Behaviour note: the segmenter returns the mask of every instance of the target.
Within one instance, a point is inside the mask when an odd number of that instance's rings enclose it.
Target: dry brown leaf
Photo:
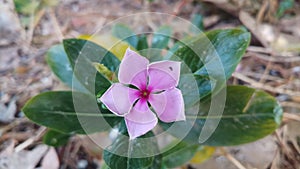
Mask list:
[[[10,105],[6,106],[2,103],[0,103],[0,122],[2,122],[6,123],[10,122],[15,119],[14,118],[17,108],[16,104],[16,100],[14,99],[12,99],[9,104]]]
[[[227,147],[226,149],[228,153],[229,153],[240,163],[247,168],[252,169],[256,168],[259,169],[264,169],[268,167],[271,163],[275,157],[277,149],[278,149],[274,139],[272,136],[268,136],[264,138],[254,142],[238,146]],[[192,165],[197,168],[206,169],[220,169],[218,168],[227,169],[234,169],[238,168],[231,163],[226,157],[222,156],[216,156],[202,164],[196,165]]]
[[[0,153],[0,158],[3,157],[8,156],[12,154],[13,154],[15,145],[16,144],[16,140],[10,140],[5,142],[1,145],[6,147],[4,148],[3,149]]]
[[[58,169],[59,167],[59,161],[58,156],[54,148],[52,147],[51,147],[46,154],[43,159],[41,163],[41,169]]]
[[[257,22],[256,21],[250,14],[244,11],[241,11],[239,14],[239,18],[242,23],[251,31],[251,33],[255,35],[255,36],[261,43],[264,47],[269,47],[271,40],[272,42],[275,38],[275,32],[271,26],[267,24],[261,24]]]
[[[14,4],[13,0],[10,0],[6,1],[0,1],[0,38],[0,46],[3,45],[8,45],[14,43],[18,41],[22,38],[23,31],[19,20],[16,13],[15,12],[14,8]]]
[[[290,122],[283,128],[285,129],[284,136],[283,138],[285,143],[289,142],[290,141],[298,152],[299,154],[300,152],[300,148],[298,144],[298,140],[297,140],[300,136],[299,130],[300,126],[300,123],[295,121],[291,122]]]
[[[34,169],[35,167],[46,152],[48,148],[48,146],[44,145],[40,145],[33,149],[34,150],[28,151],[24,150],[17,153],[15,151],[13,154],[0,156],[0,168],[3,169]]]

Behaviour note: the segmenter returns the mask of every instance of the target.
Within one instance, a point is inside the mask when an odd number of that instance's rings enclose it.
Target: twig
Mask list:
[[[261,34],[260,30],[259,32],[258,29],[259,25],[252,16],[248,13],[244,11],[240,11],[239,16],[240,21],[248,28],[261,43],[264,47],[269,47],[269,44],[264,38]]]
[[[293,154],[293,150],[290,149],[290,146],[287,145],[287,140],[285,138],[283,141],[283,137],[284,138],[288,137],[283,135],[287,132],[285,131],[281,131],[281,132],[280,134],[278,130],[275,130],[275,135],[278,141],[278,145],[280,146],[280,152],[281,150],[283,155],[284,153],[287,157],[289,159],[297,161],[296,157]],[[284,126],[286,130],[287,129],[286,126]],[[283,130],[284,130],[284,128],[280,128]]]
[[[0,129],[1,134],[2,134],[11,129],[15,127],[16,126],[20,125],[20,124],[25,122],[29,122],[30,121],[26,118],[20,118],[22,119],[17,119],[12,122],[4,127]]]
[[[262,53],[267,54],[271,54],[272,53],[272,49],[270,48],[261,47],[255,46],[248,46],[247,49],[247,51],[254,52]]]
[[[283,83],[286,81],[283,79],[275,76],[267,75],[265,76],[265,80],[269,80],[279,83]],[[244,75],[249,76],[255,78],[259,79],[257,78],[261,77],[262,74],[260,73],[250,72],[251,71],[247,72],[242,72]]]
[[[252,87],[265,90],[268,91],[276,93],[285,94],[292,96],[298,96],[296,95],[300,96],[300,92],[290,90],[281,88],[275,88],[269,85],[268,85],[261,83],[258,82],[240,73],[236,72],[234,72],[233,75],[233,77],[235,77],[245,82],[249,83]]]
[[[245,167],[235,158],[230,154],[222,147],[220,149],[223,155],[224,156],[231,162],[239,169],[246,169],[246,167]]]
[[[25,132],[26,133],[22,132],[15,133],[13,132],[8,132],[10,133],[3,134],[0,138],[0,142],[4,142],[2,141],[7,140],[13,138],[13,139],[18,141],[22,141],[30,137],[31,137],[31,133]]]
[[[183,7],[187,4],[189,0],[181,0],[175,7],[173,11],[173,15],[177,16],[180,12]]]
[[[269,73],[271,65],[271,63],[272,62],[268,61],[267,65],[259,81],[259,83],[264,83],[265,82],[265,78]]]
[[[31,145],[33,142],[34,144],[34,141],[38,140],[43,135],[46,130],[46,128],[44,127],[40,127],[35,136],[28,139],[22,143],[18,145],[15,149],[15,152],[19,152],[24,149]]]
[[[286,63],[300,62],[300,57],[298,56],[278,56],[280,55],[276,56],[269,56],[265,54],[258,53],[252,52],[250,52],[250,49],[248,53],[246,53],[246,56],[253,56],[258,58],[264,60],[272,62],[288,62]]]
[[[43,17],[45,13],[45,9],[41,9],[41,10],[37,12],[37,14],[34,13],[36,12],[32,12],[31,16],[30,17],[30,23],[29,28],[27,32],[26,41],[26,43],[25,48],[26,46],[28,50],[31,45],[31,44],[33,37],[34,30],[37,25],[42,17]]]
[[[179,14],[181,10],[190,0],[182,0],[180,1],[175,5],[172,15],[168,20],[167,23],[169,23]]]
[[[291,107],[295,108],[300,109],[300,104],[299,103],[291,102],[281,102],[281,104],[280,102],[281,106],[286,107]]]
[[[53,9],[49,9],[49,15],[51,19],[54,29],[59,41],[62,42],[62,41],[64,38],[64,37],[61,30],[58,22],[54,12]]]
[[[264,17],[264,15],[269,4],[269,2],[268,1],[264,1],[264,2],[259,11],[256,18],[256,22],[260,23],[263,19]]]
[[[296,114],[285,112],[284,111],[283,118],[286,119],[295,121],[299,121],[300,123],[300,116]]]
[[[213,5],[220,9],[236,17],[237,17],[240,9],[235,5],[225,1],[224,3],[224,1],[212,0],[202,0],[200,1],[207,2],[215,4]],[[197,0],[199,1],[201,0]]]

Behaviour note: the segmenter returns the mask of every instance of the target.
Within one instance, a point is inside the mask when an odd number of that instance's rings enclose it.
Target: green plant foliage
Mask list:
[[[242,86],[229,86],[227,89],[227,94],[225,108],[223,113],[220,117],[210,116],[211,120],[221,118],[217,128],[208,140],[203,143],[204,145],[217,146],[227,146],[243,144],[257,140],[270,134],[281,124],[282,109],[274,97],[262,91]],[[210,108],[210,101],[208,100],[200,104],[200,111],[196,119],[195,124],[191,124],[193,127],[189,132],[185,140],[196,145],[205,121],[208,117],[207,116],[208,111]],[[182,129],[189,125],[189,120],[186,122],[177,122]],[[171,124],[161,124],[166,130]],[[174,132],[172,133],[175,137],[178,134]],[[187,119],[191,118],[187,113]]]
[[[136,34],[127,26],[123,24],[115,24],[112,29],[112,35],[116,37],[117,38],[118,38],[123,41],[125,41],[132,46],[132,47],[137,48],[139,40]]]
[[[191,30],[192,32],[197,33],[200,31],[198,30],[203,31],[204,29],[203,20],[203,16],[199,14],[194,14],[193,16],[192,14],[191,20],[192,24],[196,27],[192,27]]]
[[[217,86],[216,82],[224,84],[219,85],[219,88],[224,85],[226,80],[231,77],[231,75],[235,70],[242,57],[243,56],[250,41],[250,33],[239,29],[228,29],[226,30],[216,30],[185,39],[177,43],[170,49],[169,56],[167,56],[171,58],[178,57],[184,61],[186,65],[188,65],[192,72],[194,72],[196,80],[198,81],[199,93],[200,97],[203,98],[211,93],[213,89],[213,87]],[[208,72],[206,67],[216,67],[217,65],[218,69],[215,71]],[[219,57],[222,68],[219,68],[218,66],[219,61],[217,60]],[[211,77],[215,77],[215,79],[211,79]],[[223,72],[218,70],[225,70]],[[225,79],[223,78],[225,73]]]
[[[212,157],[214,153],[216,148],[215,147],[207,146],[199,146],[197,150],[197,151],[194,156],[190,161],[190,163],[194,164],[198,164],[202,163]]]
[[[103,156],[106,164],[111,168],[116,169],[137,169],[135,168],[144,169],[154,169],[154,167],[159,169],[161,165],[161,156],[159,155],[155,156],[151,155],[156,151],[157,151],[158,147],[156,140],[153,139],[145,141],[140,141],[142,140],[138,139],[129,140],[128,136],[120,134],[115,140],[108,148],[104,150]],[[152,132],[148,132],[148,133],[141,137],[141,138],[145,138],[150,137],[154,138]],[[141,158],[140,158],[136,158],[141,155],[146,156]],[[147,154],[149,154],[148,158]],[[117,154],[120,153],[122,154]]]
[[[282,0],[281,2],[280,0],[279,6],[277,10],[276,16],[279,18],[283,16],[284,16],[285,12],[290,9],[294,7],[294,5],[295,1],[293,0]]]
[[[154,48],[164,49],[165,48],[168,46],[168,43],[172,34],[172,30],[171,27],[167,26],[163,26],[161,27],[155,32],[154,32],[153,36],[152,43],[151,47]]]
[[[193,157],[197,151],[197,150],[199,146],[198,144],[191,144],[184,142],[179,142],[178,144],[162,154],[163,156],[163,161],[164,165],[168,168],[174,168],[182,165],[186,163],[193,158]]]
[[[26,104],[22,109],[26,116],[32,121],[40,125],[45,126],[49,128],[54,129],[63,133],[69,133],[84,134],[97,132],[109,130],[111,127],[110,125],[114,126],[122,120],[116,116],[111,113],[106,109],[101,108],[101,106],[95,108],[94,102],[96,105],[96,100],[93,96],[86,94],[77,92],[65,91],[58,91],[56,92],[46,92],[38,95],[29,100]],[[76,107],[73,105],[80,104],[80,106]],[[78,121],[80,117],[81,121]]]
[[[168,26],[161,26],[153,35],[152,40],[148,46],[148,35],[136,35],[128,26],[121,24],[116,24],[112,29],[113,36],[109,37],[116,43],[120,39],[124,42],[121,54],[119,50],[109,51],[102,46],[109,41],[100,36],[92,41],[81,39],[65,39],[62,44],[56,45],[49,49],[46,59],[51,69],[60,80],[77,91],[59,91],[42,93],[30,99],[22,109],[25,115],[35,123],[49,128],[43,139],[44,143],[53,146],[60,146],[66,144],[69,138],[75,134],[87,134],[109,130],[117,125],[119,134],[103,152],[103,158],[105,162],[102,169],[162,169],[178,167],[190,161],[201,162],[210,157],[215,149],[208,146],[226,146],[237,145],[254,141],[272,133],[281,123],[282,110],[275,98],[265,92],[243,86],[229,86],[225,88],[226,82],[235,70],[250,42],[250,33],[245,30],[237,29],[215,30],[184,39],[176,43],[164,58],[160,49],[169,49],[169,44],[172,28]],[[182,92],[185,104],[186,121],[167,123],[159,122],[162,128],[174,136],[181,139],[183,130],[187,135],[173,147],[158,155],[154,154],[160,150],[157,141],[152,131],[138,138],[129,140],[126,126],[123,118],[115,115],[106,108],[102,103],[98,103],[97,99],[111,86],[112,82],[116,82],[116,73],[126,46],[131,45],[152,61],[166,59],[183,61],[178,87]],[[225,108],[222,115],[214,116],[208,114],[211,107],[211,100],[217,97],[222,89],[226,89],[227,93],[226,97]],[[199,144],[199,137],[205,123],[208,120],[218,122],[217,128],[205,142]],[[192,19],[195,26],[203,30],[203,19],[201,15],[194,15]],[[150,46],[159,50],[148,50]],[[114,53],[118,54],[117,58]]]
[[[48,130],[43,137],[43,143],[48,144],[46,145],[57,147],[61,146],[66,145],[69,139],[72,135],[73,134],[68,134],[59,132],[54,130]]]
[[[64,47],[72,67],[74,74],[84,87],[94,94],[101,93],[105,91],[110,87],[111,83],[109,79],[104,75],[98,72],[94,66],[94,62],[98,62],[102,64],[109,70],[112,72],[116,71],[120,62],[116,56],[102,47],[90,41],[79,39],[67,39],[63,41]],[[81,63],[77,65],[76,63]]]
[[[86,90],[80,83],[74,75],[73,77],[73,72],[72,67],[70,63],[66,53],[65,52],[62,44],[57,44],[59,45],[55,45],[50,48],[47,53],[46,58],[47,63],[55,75],[63,82],[71,88],[75,89],[79,91],[86,91]]]
[[[148,44],[148,40],[146,35],[143,34],[139,36],[139,40],[138,42],[137,49],[142,56],[148,56],[148,52],[150,51],[146,50],[149,48]]]

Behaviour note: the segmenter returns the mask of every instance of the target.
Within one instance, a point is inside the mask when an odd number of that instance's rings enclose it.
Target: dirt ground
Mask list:
[[[204,30],[209,30],[245,26],[252,34],[252,40],[237,72],[233,76],[228,83],[233,84],[242,84],[265,90],[277,98],[285,110],[282,126],[271,135],[259,141],[245,145],[223,148],[224,152],[218,150],[211,159],[201,164],[188,164],[182,168],[232,169],[237,168],[248,168],[293,169],[300,168],[300,151],[299,142],[300,134],[299,130],[300,124],[300,15],[300,1],[295,1],[292,7],[284,11],[284,15],[278,16],[278,10],[281,0],[257,0],[253,1],[237,0],[155,0],[151,1],[145,0],[60,0],[57,4],[39,8],[30,16],[16,10],[12,0],[0,0],[0,136],[0,169],[13,168],[33,168],[38,167],[43,169],[61,168],[86,168],[90,169],[99,168],[103,162],[100,149],[85,137],[73,137],[66,146],[54,149],[42,144],[41,139],[46,128],[35,125],[25,118],[21,108],[29,98],[44,91],[59,90],[66,88],[50,70],[45,61],[45,54],[51,46],[60,42],[65,38],[76,37],[82,34],[92,34],[101,26],[122,16],[140,12],[161,12],[175,15],[189,20],[192,14],[201,14],[204,18]]]

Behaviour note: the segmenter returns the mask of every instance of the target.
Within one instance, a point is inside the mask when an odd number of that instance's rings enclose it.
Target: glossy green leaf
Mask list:
[[[154,165],[158,165],[160,160],[160,156],[153,157],[152,154],[157,151],[158,147],[157,143],[154,137],[152,132],[148,132],[148,133],[140,137],[140,138],[144,138],[151,137],[154,139],[147,139],[146,141],[142,139],[137,139],[129,140],[127,136],[126,135],[122,135],[120,134],[112,144],[104,150],[103,157],[105,161],[105,162],[110,168],[117,169],[135,169],[137,168],[142,169],[146,169],[150,168]],[[144,156],[142,157],[139,156]],[[161,167],[156,167],[159,168]]]
[[[283,16],[286,11],[293,8],[295,3],[295,0],[282,0],[284,1],[280,1],[277,11],[276,16],[279,18]]]
[[[59,132],[54,130],[48,130],[43,137],[43,143],[48,145],[51,146],[57,147],[60,146],[66,145],[69,139],[72,135],[73,134],[68,134]]]
[[[110,167],[105,163],[103,163],[101,167],[101,169],[110,169]]]
[[[79,91],[86,91],[86,90],[77,79],[76,77],[73,77],[73,71],[70,63],[66,53],[65,52],[62,44],[58,44],[60,45],[55,45],[50,48],[47,53],[46,60],[51,69],[54,73],[60,80],[71,88],[73,84],[73,88]]]
[[[173,168],[178,167],[186,163],[193,158],[193,157],[197,151],[197,150],[199,146],[198,144],[191,144],[184,142],[179,142],[179,143],[167,151],[162,154],[163,156],[163,161],[164,165],[168,168]]]
[[[75,75],[77,79],[81,82],[84,87],[95,94],[104,92],[110,87],[111,83],[106,76],[99,73],[94,66],[93,62],[99,62],[109,69],[112,73],[116,71],[120,62],[115,55],[108,51],[104,48],[90,41],[79,39],[67,39],[63,41],[65,51],[67,54]]]
[[[162,156],[163,155],[159,154],[155,156],[154,155],[154,159],[152,165],[146,169],[163,169]]]
[[[214,153],[216,148],[215,147],[207,146],[199,146],[199,149],[198,147],[197,151],[194,156],[190,161],[190,163],[194,164],[198,164],[202,163],[207,160],[211,158],[212,157]]]
[[[138,42],[137,49],[142,56],[147,56],[148,54],[148,50],[146,50],[150,47],[148,45],[147,36],[143,34],[139,36],[139,40]]]
[[[116,37],[117,38],[118,38],[123,41],[125,41],[131,45],[132,47],[137,48],[138,42],[139,40],[135,33],[127,26],[123,24],[115,24],[112,29],[112,35]]]
[[[223,65],[224,70],[226,78],[227,79],[229,79],[243,56],[249,44],[250,40],[250,33],[240,29],[230,29],[226,30],[217,30],[206,33],[207,38],[208,38],[214,47]],[[213,64],[214,60],[210,60],[209,55],[213,54],[211,53],[207,53],[203,52],[205,53],[204,60],[205,60],[204,65],[207,66],[207,64]],[[207,73],[205,69],[205,67],[202,67],[196,71],[195,74],[202,75],[206,75]]]
[[[236,67],[244,54],[246,49],[249,44],[250,40],[250,33],[243,30],[237,29],[228,29],[226,30],[215,30],[202,34],[192,37],[187,38],[175,44],[173,48],[171,48],[168,57],[173,58],[178,57],[184,61],[186,65],[188,65],[191,71],[197,76],[196,79],[200,81],[198,84],[200,97],[202,98],[206,96],[211,93],[211,89],[215,86],[218,90],[225,85],[226,80],[230,78],[232,73],[235,71]],[[218,58],[220,61],[219,63]]]
[[[228,86],[227,91],[226,102],[224,111],[221,116],[211,116],[210,119],[212,120],[221,118],[216,129],[210,137],[210,138],[203,143],[204,145],[219,146],[226,146],[237,145],[254,141],[264,137],[272,133],[281,124],[282,109],[275,98],[263,91],[243,86]],[[197,143],[199,139],[200,133],[207,118],[207,113],[210,107],[210,100],[200,104],[200,111],[192,128],[189,132],[185,140],[192,143]],[[194,118],[193,115],[186,114],[187,118],[187,122],[176,122],[179,127],[177,131],[188,126],[192,123],[189,119]],[[176,136],[179,134],[174,132],[172,134]],[[170,125],[163,124],[164,128]],[[215,107],[219,105],[211,105]]]
[[[14,0],[15,7],[17,12],[27,15],[33,14],[36,11],[40,4],[40,1],[36,0]]]
[[[192,27],[191,30],[192,32],[197,33],[200,31],[203,31],[204,29],[203,20],[203,16],[199,14],[194,14],[191,19],[192,24],[196,27]]]
[[[120,122],[122,118],[120,118],[114,115],[107,110],[102,108],[102,106],[98,106],[96,100],[93,96],[86,94],[77,92],[63,91],[58,91],[54,92],[46,92],[38,95],[29,100],[22,109],[26,116],[32,121],[40,125],[45,126],[49,128],[54,129],[63,133],[72,133],[83,134],[96,132],[108,130],[113,126]]]
[[[172,31],[171,27],[167,26],[163,26],[161,27],[155,32],[154,32],[153,36],[152,43],[151,47],[153,48],[157,48],[162,49],[166,48],[168,45],[169,40],[172,33]]]
[[[149,47],[148,44],[147,40],[147,36],[143,34],[139,36],[139,41],[138,42],[137,49],[138,51],[146,49]]]

